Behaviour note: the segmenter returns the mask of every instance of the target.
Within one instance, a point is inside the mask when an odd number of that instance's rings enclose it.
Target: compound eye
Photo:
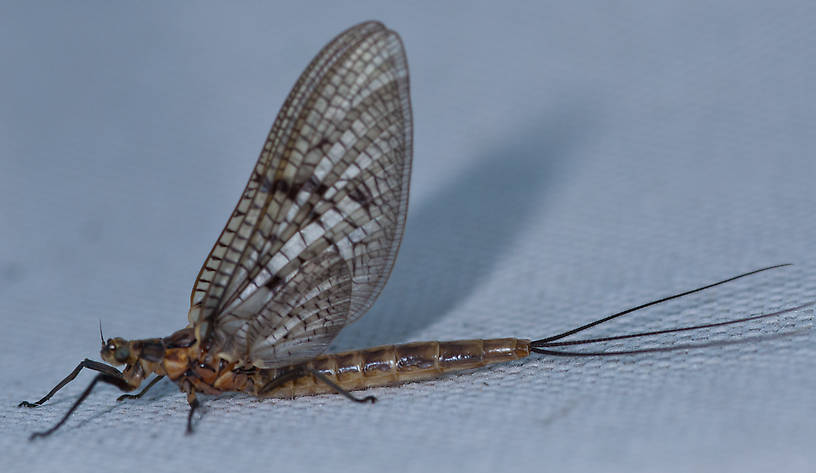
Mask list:
[[[118,362],[122,362],[123,364],[129,357],[129,350],[127,346],[123,346],[116,348],[116,349],[114,353],[114,357]]]

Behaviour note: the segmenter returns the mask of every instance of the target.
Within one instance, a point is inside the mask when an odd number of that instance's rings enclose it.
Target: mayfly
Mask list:
[[[19,406],[35,407],[44,403],[86,368],[100,372],[60,420],[49,430],[32,434],[32,438],[49,435],[59,428],[100,382],[111,384],[126,392],[135,391],[151,374],[156,375],[140,393],[119,398],[138,398],[165,376],[177,384],[188,400],[187,432],[191,432],[198,392],[212,395],[236,390],[260,397],[288,397],[337,392],[357,402],[374,402],[374,396],[356,397],[351,391],[437,377],[444,373],[523,358],[533,353],[553,355],[613,355],[679,348],[673,347],[611,352],[566,352],[558,347],[725,325],[788,312],[794,309],[719,323],[565,343],[560,339],[636,310],[778,266],[758,270],[636,307],[555,336],[532,341],[512,338],[409,343],[334,354],[322,354],[341,329],[364,314],[379,295],[394,265],[405,225],[412,155],[412,118],[407,61],[400,37],[379,22],[364,22],[341,33],[320,51],[297,81],[277,117],[237,205],[200,270],[192,291],[187,326],[167,337],[138,340],[102,337],[101,358],[108,364],[86,359],[37,403],[23,402]]]

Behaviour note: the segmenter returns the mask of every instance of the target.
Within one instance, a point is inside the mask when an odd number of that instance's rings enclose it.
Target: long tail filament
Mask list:
[[[530,346],[532,352],[556,356],[613,356],[707,347],[752,341],[756,338],[771,338],[778,335],[754,337],[746,339],[713,341],[701,343],[618,351],[590,352],[582,352],[557,350],[551,348],[605,342],[633,338],[646,337],[664,334],[704,329],[742,323],[754,320],[773,317],[816,305],[816,300],[808,302],[798,306],[773,312],[720,322],[668,329],[615,336],[567,341],[557,341],[561,339],[641,309],[698,292],[761,272],[791,265],[789,264],[779,264],[745,273],[711,284],[646,303],[597,320],[577,328],[549,337],[532,341]]]

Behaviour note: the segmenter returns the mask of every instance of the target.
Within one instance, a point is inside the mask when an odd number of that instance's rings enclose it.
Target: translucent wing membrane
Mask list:
[[[156,375],[142,391],[117,398],[139,398],[164,376],[178,384],[188,399],[187,433],[192,432],[194,414],[200,405],[195,393],[246,392],[259,397],[287,397],[337,392],[356,402],[374,402],[375,396],[356,397],[348,391],[434,378],[448,372],[468,370],[524,358],[534,353],[556,356],[615,356],[706,347],[793,335],[795,331],[729,340],[619,350],[569,351],[562,347],[609,342],[725,326],[772,317],[816,305],[816,301],[773,313],[698,325],[570,341],[562,339],[639,310],[787,264],[766,267],[634,307],[559,334],[536,340],[511,338],[418,342],[325,355],[321,354],[344,326],[363,315],[377,299],[394,265],[403,232],[407,210],[412,152],[412,124],[407,63],[400,37],[377,22],[364,22],[340,34],[318,53],[295,84],[276,119],[238,203],[200,271],[191,293],[190,325],[167,337],[135,340],[102,337],[101,357],[107,364],[85,359],[38,402],[21,401],[20,407],[39,407],[85,369],[99,372],[55,426],[30,438],[45,437],[59,429],[99,383],[110,384],[126,392],[135,391],[150,374]]]
[[[351,276],[346,262],[336,252],[326,251],[318,257],[305,262],[283,283],[271,290],[263,287],[254,292],[248,299],[235,310],[221,315],[218,320],[218,329],[231,335],[221,350],[226,353],[238,352],[243,358],[251,360],[263,360],[263,367],[276,367],[288,365],[299,358],[312,358],[320,354],[344,325],[348,322],[352,288]]]
[[[366,22],[341,33],[316,56],[298,80],[279,113],[240,200],[202,268],[192,291],[189,318],[207,348],[226,358],[261,367],[275,367],[308,359],[322,352],[342,327],[366,313],[383,288],[396,258],[406,217],[412,150],[412,128],[407,65],[400,37],[377,22]]]

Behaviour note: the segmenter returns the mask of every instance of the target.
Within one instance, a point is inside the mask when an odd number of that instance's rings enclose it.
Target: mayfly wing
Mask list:
[[[399,35],[377,22],[366,22],[344,31],[322,49],[299,78],[279,112],[241,198],[200,271],[192,292],[189,317],[204,348],[229,360],[265,368],[278,367],[309,359],[323,352],[342,327],[364,314],[382,290],[396,259],[406,218],[412,151],[412,123],[407,62]]]

